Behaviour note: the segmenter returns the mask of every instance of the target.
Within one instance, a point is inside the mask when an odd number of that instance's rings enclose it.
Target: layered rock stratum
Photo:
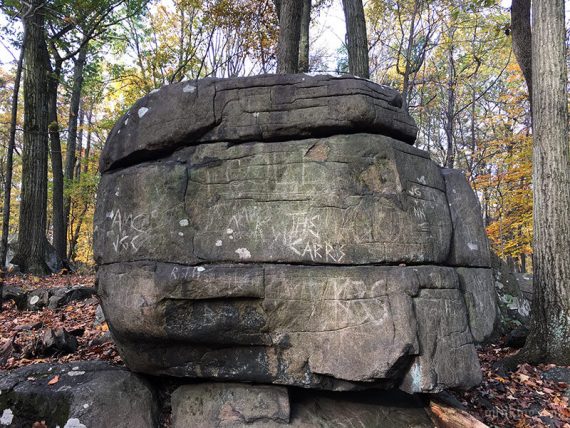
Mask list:
[[[116,124],[105,146],[100,165],[102,175],[97,201],[94,242],[98,273],[98,289],[105,315],[125,363],[133,372],[232,382],[249,382],[334,390],[398,387],[407,392],[435,392],[452,387],[471,387],[482,378],[474,345],[491,335],[497,314],[487,241],[477,199],[460,171],[440,169],[424,151],[412,147],[418,131],[413,120],[403,109],[400,94],[388,88],[349,76],[274,75],[231,79],[210,79],[167,86],[139,100]]]

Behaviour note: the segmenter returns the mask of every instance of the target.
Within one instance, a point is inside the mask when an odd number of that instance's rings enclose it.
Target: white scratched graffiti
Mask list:
[[[112,222],[110,230],[112,246],[116,253],[129,250],[136,253],[146,241],[149,237],[150,217],[150,213],[144,213],[136,215],[132,214],[123,214],[119,208],[115,211],[110,213],[110,217]]]
[[[340,263],[346,255],[343,250],[346,245],[340,244],[332,243],[322,239],[320,231],[320,215],[315,215],[304,212],[289,214],[290,220],[284,231],[280,231],[273,228],[274,241],[280,241],[290,251],[299,256],[304,258],[308,256],[312,261],[320,261]]]
[[[201,273],[205,271],[205,268],[201,266],[193,267],[194,266],[184,267],[180,267],[174,266],[171,271],[170,276],[170,280],[182,280],[195,279],[199,277]]]

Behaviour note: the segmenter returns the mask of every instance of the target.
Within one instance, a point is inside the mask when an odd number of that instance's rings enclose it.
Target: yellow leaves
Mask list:
[[[522,129],[523,132],[507,134],[505,139],[497,138],[488,142],[487,150],[492,154],[486,162],[493,167],[488,169],[487,173],[479,175],[475,181],[476,188],[485,194],[488,202],[487,210],[490,215],[491,222],[487,227],[487,232],[495,250],[499,256],[517,258],[522,254],[530,255],[532,240],[532,138]]]

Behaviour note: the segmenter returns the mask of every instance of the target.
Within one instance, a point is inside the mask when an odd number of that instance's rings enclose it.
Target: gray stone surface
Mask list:
[[[530,302],[532,302],[533,294],[534,293],[533,286],[533,273],[514,273],[524,297]]]
[[[40,364],[28,366],[9,372],[0,373],[0,414],[11,415],[8,427],[19,428],[29,428],[34,422],[43,421],[50,427],[73,427],[129,428],[134,427],[149,428],[157,426],[158,412],[154,393],[147,383],[138,376],[127,371],[102,362],[75,362],[63,364]],[[57,375],[57,382],[53,382]]]
[[[183,82],[167,86],[153,92],[138,101],[117,123],[111,132],[100,159],[100,168],[102,172],[118,166],[135,163],[143,159],[154,158],[184,146],[210,142],[271,141],[346,133],[369,132],[392,136],[411,144],[415,141],[417,130],[414,120],[402,109],[401,95],[392,89],[350,76],[300,75],[272,75],[227,79],[205,79],[194,82]]]
[[[204,384],[186,385],[174,391],[171,397],[172,415],[172,428],[186,428],[190,426],[197,428],[252,426],[263,427],[288,424],[290,417],[290,409],[288,392],[286,387],[252,385],[225,383],[208,383]]]
[[[395,391],[385,392],[374,391],[363,393],[329,393],[291,389],[288,394],[284,387],[264,387],[249,385],[225,384],[211,384],[207,383],[180,387],[172,396],[173,428],[248,427],[279,428],[292,427],[304,428],[315,427],[382,427],[407,428],[434,427],[419,401],[412,396]]]
[[[113,337],[127,366],[137,372],[191,378],[288,385],[333,390],[400,387],[408,392],[436,392],[446,388],[474,386],[481,378],[474,342],[487,336],[495,311],[488,282],[489,253],[477,199],[459,171],[441,171],[425,152],[411,147],[416,135],[415,124],[401,108],[401,98],[395,92],[359,78],[295,75],[225,80],[209,79],[165,87],[138,101],[116,125],[106,144],[101,163],[102,174],[95,215],[94,252],[98,267],[98,290]]]
[[[500,316],[499,324],[497,330],[497,334],[508,334],[514,329],[522,325],[524,326],[528,325],[530,318],[531,301],[526,298],[516,275],[511,270],[506,262],[501,259],[494,253],[491,255],[492,267],[495,283],[495,289],[497,297],[497,304]]]
[[[425,370],[414,375],[417,382],[405,387],[410,392],[436,391],[446,387],[470,387],[479,380],[479,368],[457,274],[453,268],[423,266],[413,267],[363,266],[355,267],[269,265],[219,265],[187,266],[169,263],[133,262],[100,266],[98,274],[99,294],[115,340],[127,365],[135,371],[176,376],[273,383],[342,390],[376,386],[386,388],[398,385],[421,350],[430,349],[430,353],[420,360]],[[450,359],[459,365],[448,365]]]
[[[443,169],[441,171],[445,181],[446,194],[453,225],[453,235],[449,263],[456,266],[479,267],[491,267],[491,261],[488,240],[486,236],[480,206],[478,200],[468,183],[464,175],[459,170]]]
[[[5,300],[11,299],[15,302],[19,310],[25,310],[36,311],[48,307],[52,309],[66,305],[73,301],[81,301],[95,296],[96,290],[92,287],[79,285],[77,286],[45,288],[38,288],[30,291],[26,291],[18,287],[10,286],[4,287],[2,293]]]
[[[461,292],[456,285],[456,277],[451,271],[440,281],[431,283],[433,288],[423,288],[414,300],[414,307],[418,329],[418,335],[421,351],[415,358],[412,364],[408,369],[400,388],[407,392],[427,392],[434,393],[453,387],[467,388],[477,385],[482,380],[478,357],[473,342],[466,313],[465,303]]]
[[[222,143],[190,147],[158,162],[145,163],[103,175],[99,191],[95,221],[94,249],[96,261],[100,264],[151,259],[160,261],[194,264],[204,261],[273,262],[324,264],[414,263],[444,263],[449,252],[452,230],[442,178],[437,167],[423,152],[388,137],[368,134],[355,134],[317,139],[271,143],[251,143],[234,146]]]
[[[492,269],[472,268],[457,268],[461,286],[468,311],[469,324],[471,332],[475,341],[481,343],[489,339],[495,331],[496,326],[498,322],[498,313],[494,283],[494,279]]]

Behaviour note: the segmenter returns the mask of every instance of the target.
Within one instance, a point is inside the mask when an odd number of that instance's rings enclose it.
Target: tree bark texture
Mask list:
[[[81,98],[81,92],[83,84],[83,73],[86,60],[87,50],[87,43],[80,50],[74,66],[73,83],[70,104],[68,135],[65,164],[64,177],[64,183],[66,180],[69,184],[73,180],[76,161],[77,129],[78,124],[79,110]],[[68,227],[71,202],[70,197],[64,197],[64,216],[66,235]]]
[[[24,58],[25,69],[24,78],[24,135],[22,159],[22,187],[20,209],[18,250],[13,262],[18,265],[23,272],[29,272],[37,274],[47,274],[49,270],[45,262],[47,190],[48,131],[48,112],[47,87],[48,77],[47,73],[48,57],[44,24],[44,9],[42,0],[31,0],[34,12],[24,19],[24,24],[27,34],[27,40]]]
[[[303,0],[303,6],[301,18],[300,40],[299,47],[299,72],[309,72],[309,49],[310,45],[309,38],[309,32],[311,17],[311,12],[312,0]]]
[[[448,54],[448,71],[447,94],[447,108],[445,114],[445,121],[444,125],[446,137],[447,147],[446,157],[444,166],[447,168],[453,168],[455,160],[454,124],[455,114],[456,93],[455,89],[456,85],[456,74],[453,45],[450,43]],[[454,34],[454,30],[452,30],[452,34]]]
[[[532,105],[532,40],[530,12],[531,12],[531,0],[513,0],[511,8],[511,30],[513,51],[526,82],[529,91],[529,95]]]
[[[533,252],[534,292],[530,333],[522,353],[532,361],[545,361],[563,365],[570,365],[570,175],[568,133],[567,80],[565,41],[565,12],[563,0],[541,0],[532,2],[532,75],[541,77],[533,81],[533,177],[534,199],[534,233]]]
[[[10,210],[11,206],[11,192],[13,173],[13,155],[15,147],[18,107],[18,103],[23,65],[26,42],[26,31],[25,27],[22,42],[22,46],[18,60],[14,82],[11,111],[9,138],[7,148],[6,161],[5,170],[6,168],[4,187],[4,195],[2,219],[2,232],[0,246],[0,261],[1,265],[0,276],[0,313],[3,308],[3,301],[2,296],[4,285],[4,280],[8,249],[9,227],[11,214]]]
[[[368,79],[370,77],[369,70],[368,42],[366,30],[366,25],[362,0],[342,0],[346,24],[347,36],[347,46],[349,62],[349,70],[351,74]]]
[[[62,164],[62,155],[59,123],[57,113],[57,97],[62,67],[62,63],[61,59],[57,58],[53,69],[50,74],[48,85],[49,139],[50,145],[53,184],[52,191],[53,245],[59,258],[64,261],[66,257],[66,236],[64,206],[64,182]]]
[[[13,155],[15,147],[18,107],[18,103],[20,88],[26,42],[26,32],[24,28],[22,47],[18,60],[14,83],[11,111],[9,140],[8,141],[6,164],[6,173],[4,189],[3,214],[2,223],[2,234],[0,252],[0,261],[3,271],[6,264],[8,245],[11,199],[11,192],[13,172]],[[1,299],[0,301],[0,309],[1,307]]]
[[[92,131],[92,127],[91,129],[92,124],[93,112],[93,103],[91,103],[89,109],[87,116],[87,138],[85,151],[84,158],[83,173],[87,173],[89,170],[89,161],[91,145]]]
[[[279,18],[279,38],[277,50],[277,73],[282,74],[297,73],[299,68],[298,66],[299,60],[299,47],[301,24],[301,17],[303,6],[303,0],[282,0],[280,5]]]
[[[80,105],[79,116],[79,127],[77,135],[76,154],[76,160],[74,177],[76,180],[80,179],[82,170],[83,160],[83,147],[84,135],[85,115],[86,117],[85,106],[82,98]]]

